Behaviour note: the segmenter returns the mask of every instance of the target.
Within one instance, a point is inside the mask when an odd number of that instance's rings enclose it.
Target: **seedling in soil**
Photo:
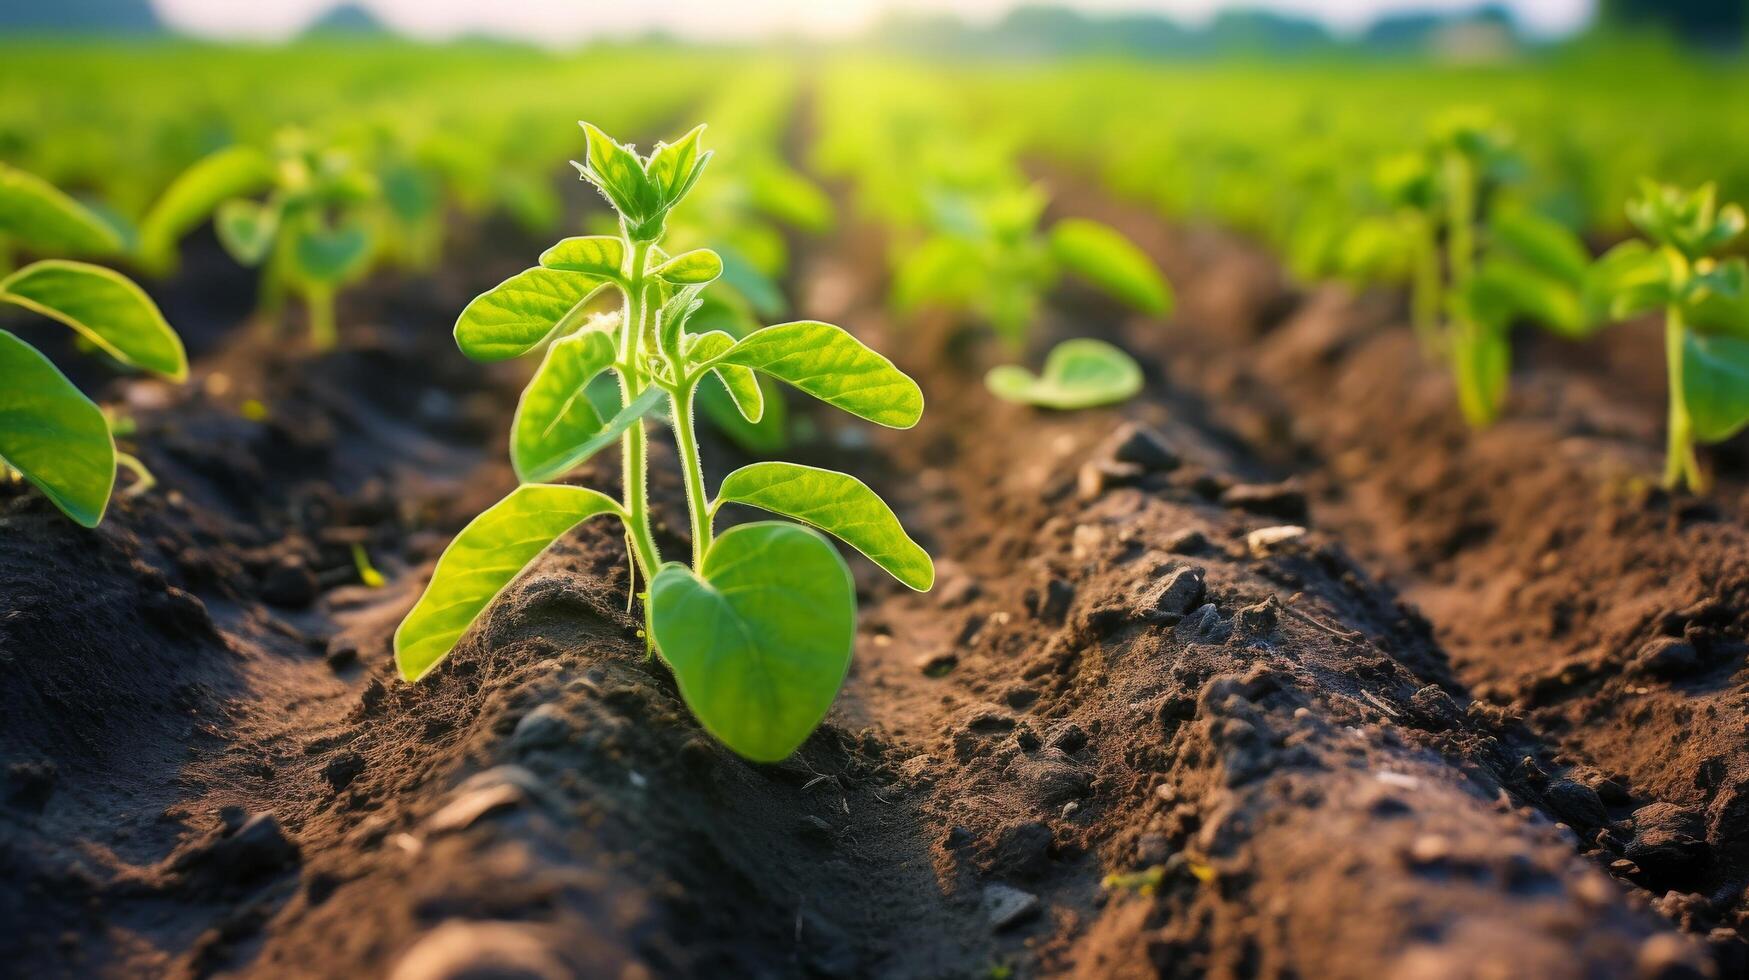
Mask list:
[[[1143,379],[1140,367],[1125,351],[1101,340],[1080,337],[1062,342],[1047,355],[1042,374],[1035,375],[1020,366],[1006,365],[995,367],[986,376],[986,386],[996,396],[1008,401],[1061,410],[1089,408],[1126,401],[1142,389]]]
[[[847,474],[784,462],[755,463],[732,472],[708,497],[692,422],[697,388],[708,375],[718,379],[747,419],[761,417],[760,374],[781,381],[867,420],[898,429],[915,425],[923,409],[922,391],[890,362],[837,326],[808,320],[763,327],[737,340],[723,332],[689,330],[702,290],[722,271],[718,255],[705,248],[671,257],[659,247],[669,213],[697,182],[711,154],[698,146],[703,126],[643,157],[586,122],[587,160],[576,168],[604,195],[621,219],[618,235],[566,238],[542,254],[540,263],[473,300],[457,320],[456,338],[465,355],[485,362],[517,357],[546,346],[542,363],[521,398],[511,436],[512,463],[525,484],[471,522],[445,551],[423,596],[395,633],[396,660],[405,679],[418,680],[442,660],[499,593],[546,548],[582,521],[607,514],[622,521],[634,570],[642,578],[646,637],[673,671],[683,698],[707,730],[749,760],[774,761],[790,755],[823,719],[848,669],[855,632],[855,592],[845,561],[816,528],[841,538],[911,588],[927,591],[934,579],[932,562],[873,491]],[[691,534],[691,564],[663,560],[651,529],[644,418],[666,402],[684,479]],[[550,483],[617,440],[622,450],[623,497],[617,500],[589,488]],[[810,526],[764,520],[714,532],[718,510],[730,503],[756,507]],[[586,396],[590,382],[607,371],[619,380],[619,410],[608,416]],[[588,316],[591,300],[612,290],[621,296],[616,315]]]
[[[111,420],[38,350],[10,332],[0,333],[0,469],[16,472],[43,492],[61,511],[86,528],[100,523],[113,490],[118,463],[137,474],[137,489],[151,486],[151,478],[137,459],[116,450]],[[81,339],[118,362],[181,382],[188,369],[184,345],[140,286],[113,270],[79,261],[50,259],[36,261],[0,278],[0,301],[50,317],[74,329]],[[113,226],[43,180],[0,165],[0,237],[36,254],[63,249],[87,252],[120,250],[121,240]]]
[[[1601,260],[1611,268],[1615,316],[1625,318],[1660,309],[1664,312],[1669,399],[1667,460],[1663,479],[1666,487],[1705,491],[1708,482],[1696,456],[1695,445],[1725,441],[1749,424],[1749,266],[1742,257],[1717,257],[1745,228],[1745,213],[1739,205],[1718,206],[1715,186],[1708,184],[1694,191],[1647,182],[1627,209],[1629,219],[1656,248],[1640,242],[1624,242]]]
[[[1174,299],[1169,285],[1148,257],[1118,231],[1088,219],[1069,219],[1056,223],[1046,234],[1038,228],[1048,199],[1038,186],[976,187],[940,193],[933,198],[933,234],[903,255],[896,270],[893,292],[894,305],[903,312],[927,306],[976,315],[989,323],[1012,346],[1021,346],[1034,322],[1040,301],[1067,273],[1075,275],[1136,310],[1157,316],[1169,313]]]
[[[272,155],[241,145],[219,151],[194,164],[168,188],[141,225],[142,249],[148,261],[162,270],[174,265],[176,241],[211,214],[220,243],[235,260],[248,267],[262,266],[262,307],[268,313],[278,312],[288,291],[297,293],[307,308],[312,347],[330,349],[337,340],[334,307],[337,289],[365,272],[375,249],[368,207],[379,197],[377,180],[344,151],[316,146],[303,133],[288,131],[277,137]]]

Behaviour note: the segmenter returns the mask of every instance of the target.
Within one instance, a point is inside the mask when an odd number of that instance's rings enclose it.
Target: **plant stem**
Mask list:
[[[114,456],[119,467],[130,471],[135,477],[134,484],[122,492],[124,496],[133,497],[141,495],[152,489],[158,482],[146,466],[137,457],[118,450]]]
[[[704,484],[703,474],[693,422],[693,402],[696,389],[685,381],[671,390],[672,423],[685,482],[693,539],[693,569],[702,575],[704,560],[712,539],[711,517]]]
[[[314,350],[325,351],[333,349],[337,342],[337,331],[335,315],[335,295],[332,287],[324,284],[311,284],[305,287],[305,301],[308,311],[311,344]]]
[[[652,579],[660,564],[660,556],[651,529],[647,490],[647,458],[644,423],[640,418],[628,428],[622,438],[622,476],[628,527],[635,557],[646,582]],[[633,241],[627,274],[626,304],[621,326],[619,371],[621,379],[622,406],[628,406],[641,394],[647,383],[643,375],[641,346],[646,305],[645,269],[652,241]]]
[[[1439,312],[1442,304],[1439,254],[1433,230],[1433,221],[1426,215],[1412,211],[1406,218],[1413,226],[1413,242],[1411,297],[1411,319],[1424,355],[1431,357],[1439,353],[1441,346],[1439,331]]]
[[[1704,492],[1706,481],[1698,463],[1693,442],[1692,428],[1684,393],[1684,345],[1686,330],[1679,306],[1672,304],[1666,310],[1665,340],[1669,397],[1667,456],[1663,484],[1667,489],[1678,490],[1684,485],[1696,492]]]

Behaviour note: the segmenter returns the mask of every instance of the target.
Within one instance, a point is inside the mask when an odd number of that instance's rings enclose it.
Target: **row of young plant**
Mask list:
[[[643,127],[699,98],[709,69],[634,51],[583,64],[535,60],[494,49],[459,49],[440,59],[390,48],[298,48],[275,52],[180,47],[5,45],[0,88],[0,304],[62,322],[118,371],[140,371],[180,383],[189,373],[183,343],[138,279],[150,283],[177,270],[186,237],[209,223],[233,260],[260,271],[259,305],[269,325],[293,298],[307,310],[309,343],[320,350],[337,342],[335,299],[339,289],[389,267],[425,274],[434,268],[454,217],[500,212],[529,230],[551,232],[561,212],[552,163],[582,141],[555,139],[545,118],[571,114],[574,90],[596,90],[632,65],[674,69],[602,109],[618,123]],[[131,422],[95,404],[37,349],[11,331],[0,331],[0,476],[30,481],[73,520],[93,527],[103,518],[121,466],[135,474],[130,494],[149,489],[154,480],[135,457],[116,448]],[[310,83],[294,87],[271,84],[280,72],[295,70]],[[25,83],[32,75],[59,79],[56,88]]]
[[[1665,320],[1669,404],[1666,485],[1702,490],[1708,483],[1694,446],[1725,440],[1749,425],[1749,290],[1741,248],[1742,209],[1720,199],[1749,193],[1749,132],[1719,126],[1713,106],[1749,92],[1741,74],[1644,50],[1633,55],[1653,71],[1626,76],[1607,61],[1579,60],[1477,70],[1382,66],[1174,69],[1111,65],[1073,67],[1025,78],[982,71],[950,72],[926,82],[938,93],[955,93],[966,115],[1017,146],[1096,173],[1113,191],[1181,218],[1205,218],[1256,236],[1275,248],[1298,278],[1403,287],[1410,295],[1410,317],[1427,352],[1448,364],[1464,418],[1477,427],[1493,423],[1505,406],[1510,374],[1510,330],[1522,324],[1579,342],[1613,323],[1656,312]]]

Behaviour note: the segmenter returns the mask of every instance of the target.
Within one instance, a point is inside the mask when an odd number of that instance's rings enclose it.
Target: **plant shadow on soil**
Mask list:
[[[975,347],[932,363],[953,332],[937,321],[897,333],[881,313],[878,242],[853,229],[798,274],[804,314],[839,319],[920,377],[931,406],[917,431],[883,434],[816,413],[817,436],[797,456],[869,478],[941,561],[936,591],[910,595],[859,560],[854,566],[863,610],[853,674],[827,725],[788,763],[748,766],[703,736],[637,635],[620,541],[604,522],[570,536],[516,583],[427,683],[401,685],[389,664],[390,636],[453,531],[511,487],[502,434],[521,377],[514,366],[484,372],[456,355],[446,325],[471,293],[515,271],[539,247],[487,227],[440,279],[374,286],[351,300],[344,349],[312,358],[257,330],[206,330],[190,389],[118,382],[161,491],[119,503],[104,530],[83,535],[21,488],[0,489],[0,746],[8,766],[0,820],[0,954],[29,974],[459,975],[488,968],[528,975],[979,975],[1006,964],[1040,975],[1621,975],[1730,968],[1724,937],[1708,950],[1585,857],[1578,831],[1611,833],[1634,796],[1577,778],[1560,729],[1469,694],[1423,618],[1346,554],[1348,523],[1300,534],[1268,530],[1307,522],[1305,492],[1265,481],[1286,445],[1299,466],[1327,455],[1310,443],[1266,439],[1182,382],[1174,354],[1105,307],[1073,296],[1048,333],[1107,333],[1158,363],[1144,397],[1119,410],[1056,416],[991,403]],[[667,442],[657,441],[653,492],[667,516],[681,515]],[[1657,853],[1691,854],[1712,838],[1675,815]],[[1715,655],[1706,610],[1657,627]],[[351,546],[361,544],[391,579],[380,591],[353,585]],[[613,460],[596,460],[578,478],[611,489]],[[706,439],[713,480],[737,454]],[[684,548],[680,526],[660,527],[665,549]],[[246,395],[268,409],[254,421],[237,411]],[[191,262],[194,283],[231,274]],[[1207,275],[1208,291],[1247,289]]]

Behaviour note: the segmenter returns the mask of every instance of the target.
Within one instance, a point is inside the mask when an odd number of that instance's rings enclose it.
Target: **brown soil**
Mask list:
[[[1726,976],[1735,946],[1701,936],[1741,895],[1672,900],[1635,883],[1722,888],[1738,870],[1740,761],[1726,747],[1743,637],[1728,578],[1737,524],[1720,510],[1624,492],[1563,517],[1557,494],[1523,517],[1477,473],[1515,481],[1510,445],[1491,455],[1431,410],[1402,409],[1355,383],[1349,424],[1301,373],[1341,369],[1408,395],[1430,375],[1413,362],[1351,360],[1392,346],[1383,319],[1346,309],[1321,321],[1341,351],[1292,360],[1317,311],[1245,277],[1263,264],[1223,241],[1191,249],[1163,233],[1153,240],[1188,294],[1180,325],[1129,324],[1100,304],[1076,299],[1038,338],[1104,333],[1161,356],[1144,396],[1118,410],[1054,415],[994,404],[977,381],[993,351],[932,322],[897,333],[881,313],[878,243],[856,233],[812,250],[798,309],[845,323],[919,376],[931,405],[918,430],[880,433],[822,413],[795,458],[854,471],[878,486],[941,563],[937,589],[914,596],[857,560],[862,624],[851,681],[823,729],[783,765],[749,766],[703,737],[635,633],[619,541],[606,527],[584,528],[538,561],[426,684],[395,681],[389,639],[450,534],[511,485],[502,445],[519,371],[481,371],[455,354],[446,329],[466,297],[518,267],[539,245],[488,232],[439,280],[376,287],[352,302],[345,349],[315,358],[253,329],[211,330],[189,389],[116,385],[141,420],[140,447],[163,489],[120,504],[101,532],[81,533],[20,487],[0,493],[0,750],[7,766],[0,810],[0,957],[21,975],[476,976],[1222,976]],[[1554,488],[1565,431],[1549,421],[1521,455]],[[1689,642],[1645,681],[1622,666],[1661,631]],[[1570,567],[1609,572],[1608,591],[1568,576],[1569,608],[1553,636],[1554,581]],[[380,591],[355,584],[350,544],[363,543],[390,580]],[[1313,489],[1314,531],[1257,533],[1304,522],[1305,495],[1271,480],[1295,472]],[[1550,683],[1551,647],[1591,657]],[[1337,469],[1337,445],[1366,448],[1372,467]],[[707,437],[713,479],[741,460]],[[578,479],[611,488],[612,460],[600,460]],[[658,505],[677,516],[672,479],[656,483]],[[1413,426],[1446,433],[1409,454]],[[268,406],[262,422],[238,413],[248,396]],[[190,278],[230,275],[196,262]]]

